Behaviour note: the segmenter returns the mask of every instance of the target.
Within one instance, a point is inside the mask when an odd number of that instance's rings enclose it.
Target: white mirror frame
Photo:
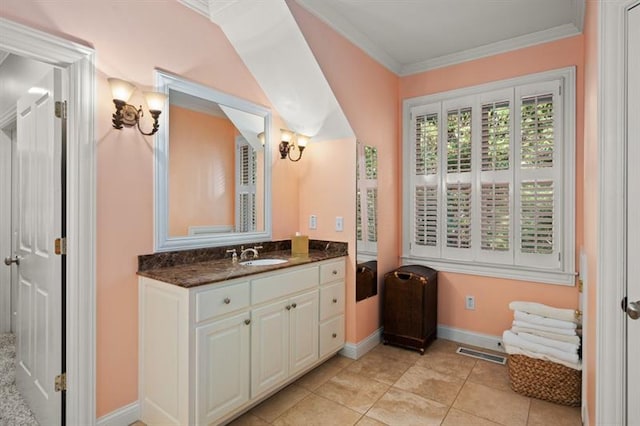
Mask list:
[[[271,240],[271,160],[270,151],[272,117],[269,109],[191,81],[164,71],[156,70],[156,90],[168,95],[170,89],[178,91],[263,117],[265,138],[264,153],[264,230],[258,232],[207,234],[187,236],[169,237],[168,226],[169,196],[168,192],[169,138],[169,121],[168,106],[160,117],[160,127],[155,137],[154,188],[154,250],[157,252],[208,247],[213,247]]]

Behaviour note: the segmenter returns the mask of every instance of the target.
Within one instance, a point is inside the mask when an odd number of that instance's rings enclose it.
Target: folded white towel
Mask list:
[[[509,304],[509,309],[516,311],[520,311],[549,318],[572,322],[579,324],[580,322],[575,315],[575,310],[569,309],[557,308],[542,304],[533,302],[514,301]]]
[[[570,354],[578,354],[579,345],[577,344],[559,341],[527,333],[517,333],[517,335],[525,340],[542,345],[560,350],[566,352]]]
[[[519,334],[523,333],[527,333],[559,341],[577,344],[580,344],[580,337],[576,335],[567,335],[549,332],[538,330],[533,328],[525,327],[513,326],[511,330],[515,333]]]
[[[521,311],[514,311],[514,319],[522,321],[526,321],[535,324],[542,325],[548,327],[560,328],[565,329],[576,329],[577,327],[576,323],[572,322],[554,319],[526,313]]]
[[[560,328],[552,327],[536,324],[526,321],[514,320],[512,324],[515,327],[519,327],[535,329],[541,331],[571,336],[576,336],[576,330],[574,329]]]
[[[553,357],[545,354],[541,354],[529,351],[524,349],[509,345],[505,344],[504,348],[507,354],[516,355],[524,355],[528,356],[532,358],[550,361],[563,365],[576,370],[582,370],[582,365],[581,361],[575,363],[569,362],[559,359]]]
[[[503,332],[503,342],[508,345],[518,347],[533,352],[548,355],[552,357],[572,363],[578,363],[579,358],[577,353],[572,354],[553,348],[549,347],[526,340],[517,335],[509,330]]]

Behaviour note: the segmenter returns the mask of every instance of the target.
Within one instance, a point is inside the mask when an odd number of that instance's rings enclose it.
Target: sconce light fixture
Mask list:
[[[281,129],[281,141],[279,145],[279,149],[282,160],[288,157],[291,161],[296,162],[300,160],[302,156],[304,150],[306,146],[310,139],[309,137],[304,135],[295,133],[285,129]],[[298,156],[294,159],[291,155],[291,151],[296,151],[294,150],[298,150]]]
[[[114,128],[118,129],[122,129],[124,125],[130,127],[136,125],[141,133],[148,136],[156,133],[159,127],[158,118],[162,111],[167,95],[163,93],[155,92],[144,92],[149,112],[154,120],[151,132],[147,133],[141,130],[139,121],[143,114],[142,106],[136,109],[136,107],[127,103],[132,94],[135,89],[134,85],[126,81],[114,78],[108,78],[110,84],[114,103],[117,111],[112,115],[112,123]]]

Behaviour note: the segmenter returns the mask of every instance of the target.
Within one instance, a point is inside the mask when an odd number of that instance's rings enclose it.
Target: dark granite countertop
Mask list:
[[[347,255],[347,244],[315,240],[313,245],[310,240],[310,248],[308,256],[302,257],[292,257],[290,247],[283,249],[281,244],[275,247],[281,250],[265,251],[260,251],[260,259],[283,259],[288,262],[274,265],[254,266],[245,266],[232,263],[230,257],[223,258],[217,257],[218,253],[214,253],[210,259],[202,260],[202,248],[194,260],[193,250],[181,252],[161,253],[150,255],[139,256],[139,266],[138,275],[188,288],[257,274],[340,257]],[[158,256],[157,260],[152,258]]]

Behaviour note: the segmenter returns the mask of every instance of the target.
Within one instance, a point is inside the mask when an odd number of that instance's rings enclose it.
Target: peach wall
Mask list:
[[[171,105],[170,111],[171,119],[169,157],[169,236],[187,236],[189,226],[226,225],[235,225],[235,145],[236,129],[231,120]]]
[[[583,36],[577,36],[450,66],[401,78],[400,85],[400,100],[516,77],[538,72],[572,66],[577,66],[576,90],[576,224],[576,263],[583,240],[583,135],[584,73]],[[440,325],[492,335],[501,335],[502,331],[510,327],[512,315],[507,303],[514,300],[530,300],[561,307],[574,308],[578,306],[579,293],[576,287],[540,284],[528,282],[451,273],[439,273],[439,304],[438,321]],[[474,295],[476,299],[476,311],[464,310],[464,295]]]
[[[289,7],[359,141],[378,149],[378,233],[378,269],[379,277],[398,266],[399,229],[400,221],[399,153],[397,145],[399,127],[398,112],[398,77],[389,71],[315,17],[292,1],[288,1]],[[380,328],[380,295],[355,303],[355,291],[348,295],[347,338],[348,342],[359,342]],[[344,181],[337,187],[355,191],[356,168],[356,148],[354,143],[346,146],[336,146],[334,157],[347,156],[353,159],[344,175]],[[301,224],[305,224],[308,219],[307,212],[313,211],[333,222],[329,209],[334,208],[310,198],[300,202]],[[352,208],[343,210],[346,219],[355,221],[355,192],[352,199],[347,200]],[[355,256],[350,257],[350,271],[355,275]],[[329,168],[322,175],[336,183]],[[355,240],[355,227],[350,228],[344,227],[351,233],[350,240]],[[355,283],[355,276],[350,276],[350,281]],[[353,245],[349,247],[353,255]]]
[[[585,41],[585,80],[584,89],[585,93],[584,146],[584,168],[583,179],[585,188],[597,188],[599,184],[598,133],[599,129],[598,92],[599,65],[598,60],[598,15],[599,1],[586,1],[584,33]],[[597,191],[585,191],[584,198],[584,248],[587,258],[587,280],[585,284],[587,319],[585,345],[584,351],[586,360],[586,399],[590,423],[595,426],[596,414],[596,322],[597,302],[596,295],[598,267],[598,214],[599,208]]]
[[[60,1],[2,0],[0,16],[90,46],[96,50],[96,125],[95,134],[97,149],[97,366],[96,377],[97,417],[102,416],[137,400],[137,256],[153,251],[153,138],[144,137],[135,129],[116,130],[111,127],[112,101],[106,77],[117,77],[133,81],[141,90],[149,90],[154,84],[154,68],[160,68],[230,94],[268,106],[268,100],[220,29],[207,19],[175,1],[132,1],[72,0]],[[275,162],[277,151],[272,151],[273,172],[274,238],[284,238],[297,230],[297,179],[291,179],[290,166]],[[135,105],[144,105],[142,94],[137,90],[130,102]],[[274,116],[274,129],[280,128],[281,120]],[[143,128],[149,129],[151,123],[145,122]]]

